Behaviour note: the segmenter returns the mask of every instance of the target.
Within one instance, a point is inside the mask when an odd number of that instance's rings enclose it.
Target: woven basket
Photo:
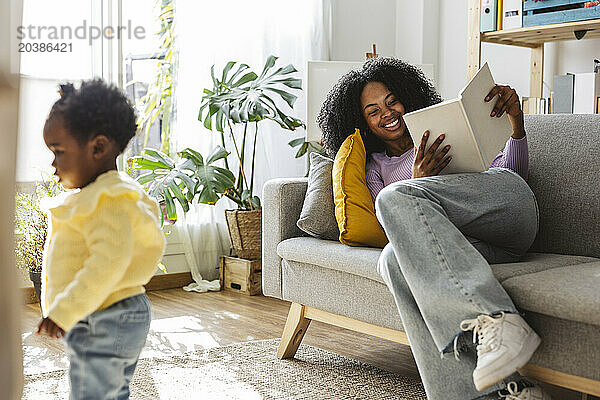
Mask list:
[[[261,210],[252,210],[248,211],[236,210],[226,210],[225,214],[232,246],[239,258],[250,260],[260,259],[262,254],[262,227]]]

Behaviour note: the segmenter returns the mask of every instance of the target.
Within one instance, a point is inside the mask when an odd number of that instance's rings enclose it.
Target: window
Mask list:
[[[94,73],[93,41],[83,38],[86,29],[92,25],[92,2],[73,0],[62,0],[59,7],[56,2],[50,2],[42,0],[23,0],[23,22],[17,33],[23,47],[21,55],[21,89],[20,97],[18,154],[16,176],[17,182],[27,182],[39,180],[42,170],[50,170],[51,154],[46,148],[42,139],[43,126],[49,110],[57,97],[57,86],[60,81],[74,81],[91,78]],[[58,49],[63,51],[47,51],[47,45],[59,45]],[[43,43],[44,51],[40,49]]]
[[[23,22],[16,32],[22,44],[21,63],[21,85],[17,171],[17,182],[31,182],[39,180],[43,171],[52,171],[51,165],[52,156],[43,143],[42,136],[43,126],[50,108],[57,98],[57,88],[59,83],[68,81],[77,84],[82,80],[98,77],[124,88],[133,102],[145,95],[149,85],[154,79],[160,53],[159,28],[154,2],[146,0],[129,0],[125,1],[111,0],[64,0],[49,2],[45,0],[23,0]],[[161,138],[160,131],[161,119],[157,118],[151,129],[149,146],[160,147]],[[140,153],[145,140],[133,139],[130,151]],[[172,0],[158,0],[155,5],[160,9],[161,5],[172,3]],[[124,85],[130,81],[136,82],[128,86]]]

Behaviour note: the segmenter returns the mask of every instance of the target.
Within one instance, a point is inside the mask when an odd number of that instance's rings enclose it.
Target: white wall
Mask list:
[[[466,83],[467,59],[467,18],[468,0],[463,0],[332,0],[332,60],[362,60],[373,42],[377,43],[379,54],[386,56],[395,56],[413,63],[433,63],[437,87],[444,98],[453,98]],[[547,43],[545,47],[544,80],[544,96],[549,96],[555,74],[591,72],[594,58],[600,59],[600,39]],[[529,96],[530,49],[486,43],[482,43],[482,63],[488,62],[495,80],[500,83],[512,85],[521,96]]]
[[[377,53],[384,56],[394,56],[396,46],[396,0],[331,0],[332,12],[331,55],[331,60],[342,61],[359,61],[365,59],[365,53],[372,51],[372,44],[377,43]]]

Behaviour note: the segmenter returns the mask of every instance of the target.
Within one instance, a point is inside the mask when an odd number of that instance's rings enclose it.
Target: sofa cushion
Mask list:
[[[520,262],[500,264],[496,264],[492,265],[493,272],[496,278],[501,282],[513,277],[542,271],[560,267],[596,261],[600,261],[597,258],[581,256],[574,256],[558,254],[544,253],[529,253],[524,256]]]
[[[556,268],[511,278],[503,282],[504,287],[515,303],[518,308],[542,314],[589,324],[600,325],[600,261]]]
[[[600,186],[598,182],[598,161],[600,157],[600,147],[597,142],[600,135],[600,115],[595,114],[589,115],[558,114],[556,115],[525,115],[525,126],[528,138],[530,164],[528,182],[537,199],[539,210],[539,232],[531,250],[538,252],[547,252],[584,255],[600,258],[600,240],[589,240],[600,237]]]
[[[332,240],[339,240],[339,231],[337,222],[335,216],[335,210],[333,194],[332,177],[333,160],[316,153],[310,153],[310,165],[308,177],[308,183],[306,195],[304,200],[300,217],[296,225],[303,231],[314,237]]]
[[[333,187],[335,207],[335,215],[340,233],[339,239],[342,243],[352,246],[370,246],[383,248],[389,242],[375,214],[375,209],[369,189],[367,188],[365,167],[366,163],[366,152],[360,132],[357,128],[356,131],[345,139],[335,157],[333,169]]]
[[[332,269],[368,278],[384,283],[377,271],[377,263],[381,250],[367,247],[352,247],[344,245],[336,241],[328,241],[305,237],[291,238],[280,242],[277,248],[278,255],[284,259],[297,262],[316,265],[325,268]],[[522,262],[491,265],[493,273],[500,282],[513,277],[551,269],[600,260],[591,257],[571,256],[558,254],[528,253]]]
[[[342,244],[338,241],[328,241],[305,237],[303,238],[291,238],[280,242],[276,249],[279,256],[286,260],[309,264],[313,264],[321,267],[340,271],[360,276],[384,283],[377,271],[377,262],[382,249],[363,247],[353,247]]]

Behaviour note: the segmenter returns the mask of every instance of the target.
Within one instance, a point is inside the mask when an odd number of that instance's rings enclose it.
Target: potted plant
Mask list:
[[[44,198],[53,196],[64,190],[58,182],[57,177],[53,177],[50,181],[41,183],[36,185],[36,194],[32,194],[19,192],[15,193],[15,203],[16,209],[15,216],[16,240],[15,247],[17,267],[28,271],[31,282],[32,281],[38,302],[41,302],[41,276],[44,246],[46,241],[47,231],[48,225],[46,213],[40,208],[40,200]]]
[[[260,121],[269,120],[276,122],[281,128],[292,131],[305,125],[302,121],[286,114],[278,104],[287,105],[291,110],[297,98],[293,91],[301,90],[301,79],[291,76],[298,71],[291,65],[274,69],[278,57],[269,55],[260,75],[250,71],[248,65],[235,62],[228,62],[219,76],[215,76],[214,65],[211,69],[212,89],[205,89],[198,117],[205,127],[220,133],[221,145],[216,147],[205,160],[200,153],[188,148],[179,153],[180,160],[174,160],[164,153],[147,148],[142,156],[133,158],[133,168],[150,170],[147,174],[137,177],[140,183],[147,184],[150,194],[164,201],[166,214],[169,219],[177,218],[175,200],[179,202],[186,213],[190,204],[196,197],[199,203],[214,204],[222,197],[230,198],[237,206],[237,210],[226,210],[226,218],[233,247],[239,257],[247,259],[261,258],[261,207],[260,198],[254,194],[254,182],[256,147]],[[234,153],[236,167],[227,157]],[[227,150],[228,146],[233,147],[233,152]],[[251,145],[249,135],[253,136]],[[222,161],[222,166],[216,166]]]

